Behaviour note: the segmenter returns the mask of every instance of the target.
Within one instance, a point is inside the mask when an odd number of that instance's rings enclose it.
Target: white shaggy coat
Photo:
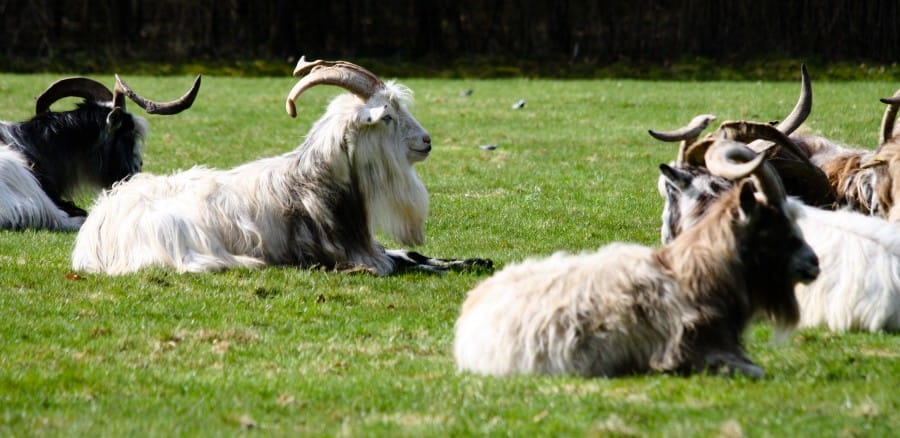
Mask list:
[[[822,326],[834,331],[900,331],[900,226],[879,218],[846,211],[830,211],[804,206],[800,210],[798,222],[809,244],[819,256],[822,274],[809,285],[797,284],[796,292],[801,314],[799,326],[804,327]]]
[[[409,113],[410,90],[391,82],[366,101],[347,93],[332,100],[324,116],[315,123],[302,146],[279,157],[262,159],[226,171],[199,167],[167,176],[138,175],[101,196],[78,235],[73,255],[73,269],[118,275],[153,266],[169,268],[179,272],[208,272],[231,268],[281,264],[307,266],[344,267],[361,266],[383,276],[394,271],[394,261],[374,239],[373,232],[380,229],[406,244],[420,244],[424,238],[424,224],[428,209],[428,193],[411,165],[426,158],[431,148],[429,135]]]
[[[469,293],[456,326],[454,349],[457,364],[461,369],[491,375],[528,374],[564,374],[612,376],[629,372],[672,369],[685,326],[693,324],[698,318],[697,312],[679,297],[679,285],[674,278],[664,275],[650,248],[629,244],[612,244],[593,254],[573,255],[560,252],[544,260],[529,260],[506,268],[479,285]],[[641,318],[638,309],[652,309],[663,317]]]

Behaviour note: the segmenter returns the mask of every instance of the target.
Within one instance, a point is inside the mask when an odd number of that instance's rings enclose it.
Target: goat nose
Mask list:
[[[431,144],[431,139],[430,135],[427,134],[423,136],[422,141],[426,144]]]

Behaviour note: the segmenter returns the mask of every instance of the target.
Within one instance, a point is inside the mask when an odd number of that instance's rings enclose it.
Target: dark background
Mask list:
[[[3,42],[1,68],[8,71],[72,69],[90,71],[137,63],[177,66],[184,64],[221,65],[256,60],[256,68],[264,72],[272,62],[282,74],[290,59],[304,53],[313,58],[374,59],[397,65],[414,65],[437,72],[454,65],[504,65],[508,68],[486,68],[486,77],[525,72],[550,75],[583,72],[589,75],[593,68],[610,64],[664,67],[687,59],[715,65],[741,65],[749,60],[800,59],[815,63],[851,62],[895,66],[900,57],[900,0],[788,1],[631,0],[627,1],[529,0],[487,2],[466,0],[395,1],[349,0],[319,1],[208,0],[186,1],[164,0],[0,0],[0,36]]]

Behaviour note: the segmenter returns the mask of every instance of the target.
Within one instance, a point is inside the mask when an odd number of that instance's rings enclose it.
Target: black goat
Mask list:
[[[126,96],[150,114],[176,114],[190,107],[199,91],[200,77],[196,78],[191,89],[179,99],[163,103],[155,102],[139,96],[116,75],[116,85],[113,91],[96,81],[82,77],[66,78],[51,84],[37,99],[34,117],[22,123],[0,122],[0,229],[42,228],[58,230],[78,230],[88,213],[73,202],[73,197],[83,191],[106,188],[141,171],[143,145],[147,130],[147,120],[127,112],[125,106]],[[73,111],[51,112],[50,105],[66,97],[78,97],[84,99]]]

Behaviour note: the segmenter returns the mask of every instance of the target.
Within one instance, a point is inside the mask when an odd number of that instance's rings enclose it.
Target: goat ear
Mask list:
[[[359,123],[366,125],[370,125],[380,122],[387,113],[388,105],[382,105],[384,106],[370,107],[363,107],[358,115],[358,119]]]
[[[118,130],[121,125],[124,114],[124,110],[119,107],[114,107],[108,114],[106,120],[106,128],[108,132],[112,132]]]
[[[758,202],[756,196],[756,192],[757,190],[752,180],[746,179],[740,183],[740,207],[742,212],[745,217],[751,217],[757,206]]]
[[[694,177],[690,173],[677,169],[665,164],[660,164],[659,169],[664,178],[681,191],[683,191],[690,186]]]

